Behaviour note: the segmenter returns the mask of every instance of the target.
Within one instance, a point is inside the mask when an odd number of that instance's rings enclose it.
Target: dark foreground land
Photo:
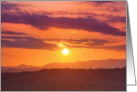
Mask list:
[[[126,68],[118,69],[118,68],[116,69],[44,69],[39,71],[31,72],[12,73],[2,73],[1,78],[1,85],[2,91],[125,91],[126,89]]]

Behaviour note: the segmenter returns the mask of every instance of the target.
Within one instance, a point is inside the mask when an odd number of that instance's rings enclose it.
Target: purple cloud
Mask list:
[[[75,39],[43,39],[31,37],[23,37],[23,35],[28,35],[24,33],[22,33],[9,31],[6,31],[2,32],[2,34],[19,35],[21,36],[2,36],[1,45],[3,47],[17,48],[21,48],[36,49],[41,49],[52,50],[56,50],[60,48],[56,45],[58,44],[53,44],[49,43],[51,41],[58,42],[58,43],[63,41],[64,42],[70,43],[70,44],[66,44],[64,45],[70,48],[84,48],[91,49],[89,48],[96,49],[106,49],[110,50],[125,51],[126,49],[126,45],[110,46],[103,46],[104,44],[109,43],[114,43],[112,42],[107,40],[95,39],[77,39],[79,40]],[[44,41],[49,41],[48,43],[46,42]],[[73,45],[70,45],[71,43]]]
[[[80,29],[85,30],[91,32],[99,32],[105,34],[113,35],[118,36],[126,36],[126,33],[121,31],[118,29],[110,26],[106,23],[101,22],[96,19],[92,17],[88,18],[73,18],[61,17],[57,18],[49,17],[45,15],[41,15],[35,14],[29,15],[31,14],[26,13],[23,15],[12,15],[5,13],[3,13],[2,16],[1,20],[2,22],[17,23],[29,24],[34,27],[38,28],[42,30],[49,29],[47,28],[53,27],[67,29]]]
[[[112,27],[106,23],[104,22],[102,22],[93,17],[83,18],[74,18],[60,17],[58,18],[50,17],[45,14],[38,14],[34,13],[30,15],[28,12],[24,12],[20,10],[21,5],[22,6],[26,6],[27,5],[18,4],[8,3],[4,1],[2,3],[2,11],[6,10],[9,11],[12,9],[16,10],[18,12],[12,13],[6,12],[2,12],[1,17],[1,22],[18,23],[28,24],[34,27],[38,28],[42,30],[45,30],[51,27],[61,28],[66,29],[80,29],[85,30],[91,32],[99,32],[105,34],[113,35],[118,36],[126,36],[126,32],[122,32],[122,31],[116,28]],[[120,21],[125,22],[125,17],[117,17],[109,16],[110,19],[107,21],[112,22],[117,21],[122,22]],[[111,1],[100,1],[98,2],[94,1],[94,3],[108,3]],[[87,2],[89,2],[88,0]]]
[[[44,40],[36,38],[30,37],[22,37],[8,36],[3,36],[0,38],[2,38],[1,42],[1,46],[4,47],[17,48],[21,48],[36,49],[40,49],[55,50],[57,47],[57,45],[48,43],[45,43]]]
[[[28,34],[18,32],[6,31],[2,31],[1,34],[5,34],[14,35],[26,35]]]

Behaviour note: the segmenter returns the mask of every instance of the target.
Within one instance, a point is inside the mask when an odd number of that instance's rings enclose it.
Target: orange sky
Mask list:
[[[54,62],[70,62],[83,61],[94,60],[111,59],[109,58],[116,59],[126,59],[126,1],[108,1],[104,2],[100,1],[96,2],[92,1],[1,1],[2,7],[1,16],[2,14],[1,32],[2,36],[1,37],[2,44],[1,53],[1,66],[16,66],[22,64],[30,65],[41,66]],[[62,55],[62,49],[68,48],[70,53],[67,55]]]

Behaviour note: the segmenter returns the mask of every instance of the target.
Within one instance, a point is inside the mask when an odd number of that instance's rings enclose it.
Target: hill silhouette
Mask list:
[[[1,67],[1,71],[2,73],[7,72],[15,72],[30,71],[37,71],[42,69],[46,69],[59,68],[64,68],[79,69],[86,69],[93,68],[91,69],[104,68],[122,68],[126,66],[126,60],[124,59],[108,59],[104,60],[96,60],[82,61],[74,62],[62,63],[56,62],[50,63],[44,66],[39,67],[35,66],[27,65],[22,64],[22,65],[11,67],[13,66]]]
[[[40,67],[29,65],[22,64],[18,66],[7,66],[1,67],[1,71],[2,73],[9,72],[16,72],[29,71],[37,71],[43,68],[41,67]]]
[[[29,71],[24,71],[20,73],[2,73],[1,76],[1,90],[4,91],[125,91],[126,89],[126,68],[105,69],[71,69],[65,68],[67,69],[43,69],[39,71],[35,71],[27,72]]]
[[[104,68],[121,68],[126,66],[126,60],[124,59],[108,59],[106,60],[96,60],[82,61],[75,62],[61,63],[58,62],[54,63],[50,63],[44,66],[46,68],[50,68],[48,69],[53,68],[69,68],[78,69],[76,68],[82,69],[86,69],[93,68],[91,69]]]

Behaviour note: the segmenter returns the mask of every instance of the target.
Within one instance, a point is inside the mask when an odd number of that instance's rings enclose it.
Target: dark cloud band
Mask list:
[[[2,36],[1,39],[2,37],[1,43],[2,47],[18,48],[22,48],[35,49],[44,49],[53,50],[57,48],[57,45],[48,43],[45,43],[44,40],[36,38],[30,37],[22,37],[8,36]]]
[[[7,31],[3,31],[0,33],[4,34],[13,35],[26,35],[28,34],[17,32]]]
[[[39,49],[52,50],[56,50],[61,48],[59,46],[58,48],[58,43],[63,42],[67,43],[63,45],[67,46],[65,47],[72,48],[80,48],[95,49],[105,49],[109,50],[122,51],[126,51],[126,45],[110,46],[104,46],[104,44],[111,43],[113,43],[107,40],[93,39],[77,39],[79,40],[75,39],[43,39],[31,37],[15,36],[2,36],[1,45],[3,47],[16,48],[20,48],[35,49]],[[24,35],[24,33],[19,33],[8,31],[4,31],[6,32],[2,32],[2,34],[17,34]],[[52,42],[56,42],[56,45],[55,43],[53,44]],[[70,44],[67,44],[68,43]]]
[[[47,28],[53,27],[67,29],[72,29],[85,30],[91,32],[99,32],[105,34],[113,35],[118,36],[126,36],[126,33],[119,30],[120,29],[114,28],[110,26],[106,23],[103,23],[99,21],[92,17],[88,18],[69,18],[63,17],[57,18],[49,17],[45,15],[41,15],[33,14],[32,15],[28,14],[18,16],[18,15],[2,14],[2,18],[1,21],[3,22],[18,23],[29,24],[34,27],[38,28],[42,30],[49,29]]]
[[[15,4],[4,2],[2,2],[2,7],[1,22],[18,23],[28,24],[34,27],[41,29],[41,30],[45,30],[51,27],[53,27],[65,29],[71,29],[84,30],[90,32],[98,32],[104,34],[119,36],[126,36],[126,32],[123,32],[120,30],[111,26],[104,22],[102,22],[93,17],[83,18],[76,18],[60,17],[56,18],[47,16],[46,14],[36,14],[38,13],[29,14],[28,12],[24,12],[20,10],[20,6],[25,6],[20,4]],[[117,17],[116,18],[112,18],[108,21],[110,22],[119,21],[125,22],[125,17],[121,18]],[[11,13],[7,12],[9,11],[11,11],[9,10],[13,9],[17,12],[9,14]],[[104,2],[94,2],[97,3],[111,3],[106,1],[107,2],[102,1]],[[7,10],[6,12],[2,12],[6,10]]]

